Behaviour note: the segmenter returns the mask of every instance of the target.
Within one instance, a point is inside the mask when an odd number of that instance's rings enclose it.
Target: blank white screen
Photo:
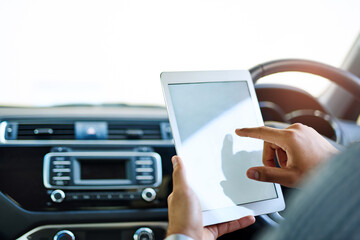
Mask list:
[[[189,183],[199,197],[203,211],[222,208],[269,199],[278,198],[274,184],[254,181],[246,178],[246,172],[249,167],[262,165],[262,155],[263,141],[249,138],[241,138],[235,134],[235,128],[254,127],[262,125],[256,116],[256,109],[250,95],[246,81],[237,81],[235,82],[219,82],[180,84],[169,84],[169,89],[181,140],[181,147],[177,149],[184,162]]]

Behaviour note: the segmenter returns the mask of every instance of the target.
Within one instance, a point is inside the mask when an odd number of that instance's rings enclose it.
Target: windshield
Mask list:
[[[359,0],[347,1],[274,1],[261,0],[253,1],[223,0],[186,0],[180,1],[158,0],[153,1],[143,0],[72,0],[58,1],[44,0],[38,1],[16,0],[9,1],[1,0],[0,5],[0,78],[3,84],[0,96],[0,105],[24,106],[44,106],[74,104],[95,104],[118,103],[150,105],[164,105],[159,77],[162,71],[217,70],[248,69],[262,62],[283,58],[300,58],[318,61],[339,67],[358,34],[360,18],[359,12],[360,4]],[[286,82],[301,87],[316,96],[326,89],[328,81],[301,77],[286,77],[276,76],[264,81],[277,82],[284,78]]]

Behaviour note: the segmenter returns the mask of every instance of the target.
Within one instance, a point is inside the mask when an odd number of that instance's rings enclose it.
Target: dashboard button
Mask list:
[[[138,165],[152,165],[153,161],[148,159],[143,159],[135,161],[135,164]]]
[[[52,179],[53,180],[55,181],[60,180],[71,180],[71,177],[69,176],[53,176]]]
[[[90,200],[91,198],[91,194],[80,194],[80,198],[83,200]]]
[[[67,199],[72,200],[79,200],[80,199],[78,194],[74,193],[70,193],[72,194],[67,194]]]
[[[136,240],[152,240],[154,239],[154,235],[152,230],[149,228],[139,228],[134,234],[133,239]]]
[[[67,230],[61,230],[63,231],[59,231],[54,237],[53,240],[75,240],[75,236],[71,231]]]
[[[156,193],[154,189],[150,188],[147,188],[143,190],[141,195],[144,200],[148,202],[149,202],[153,201],[156,197]]]
[[[56,186],[65,186],[69,184],[69,182],[67,179],[66,181],[60,180],[52,180],[52,184]]]
[[[70,173],[71,169],[70,171],[70,168],[54,168],[52,171],[56,173],[60,172],[63,173]]]
[[[56,160],[52,162],[54,166],[55,165],[70,165],[71,164],[70,160],[60,160],[62,161],[58,160]]]
[[[152,180],[155,178],[151,175],[137,175],[136,178],[136,180]]]
[[[65,199],[65,193],[61,190],[55,190],[51,193],[50,197],[53,202],[60,203]]]

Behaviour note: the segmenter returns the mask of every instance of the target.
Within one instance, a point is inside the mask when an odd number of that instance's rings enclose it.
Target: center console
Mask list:
[[[99,200],[103,201],[124,200],[143,200],[147,202],[155,201],[156,195],[156,190],[162,181],[162,167],[161,156],[150,148],[143,148],[130,151],[80,151],[54,152],[46,154],[44,158],[43,177],[44,186],[48,189],[53,189],[48,191],[51,200],[56,203],[79,201],[90,201],[94,202]]]

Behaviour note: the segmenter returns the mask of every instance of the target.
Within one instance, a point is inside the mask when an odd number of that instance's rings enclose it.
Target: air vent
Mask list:
[[[160,128],[160,124],[157,122],[147,122],[108,122],[108,140],[125,140],[129,139],[148,140],[153,140],[162,139],[162,136]]]
[[[1,123],[2,126],[6,126],[3,133],[6,140],[73,140],[157,140],[172,140],[171,128],[168,121],[144,120],[106,120],[90,121],[64,120],[62,121],[49,119],[48,121],[42,120],[23,120],[9,120]]]
[[[75,138],[74,123],[43,123],[45,124],[39,123],[17,123],[17,135],[16,139],[19,140],[74,140]]]

